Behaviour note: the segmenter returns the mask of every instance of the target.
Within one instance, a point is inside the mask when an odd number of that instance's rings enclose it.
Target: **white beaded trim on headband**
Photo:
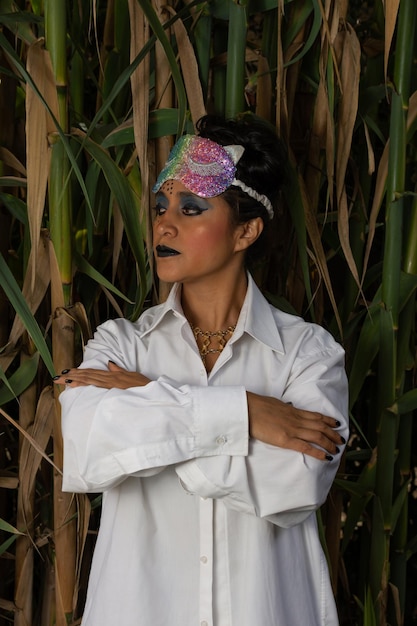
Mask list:
[[[252,188],[248,186],[241,181],[234,178],[231,184],[240,188],[251,197],[261,203],[266,209],[271,220],[274,216],[274,211],[271,203],[265,194],[260,194]]]

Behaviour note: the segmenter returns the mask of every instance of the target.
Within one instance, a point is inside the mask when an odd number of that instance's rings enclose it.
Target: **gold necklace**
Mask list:
[[[230,325],[226,330],[210,331],[203,331],[200,327],[190,324],[204,365],[206,365],[206,359],[207,355],[212,354],[221,353],[223,350],[228,340],[233,333],[237,325]],[[218,347],[216,348],[210,347],[213,339],[217,339],[218,343]],[[200,349],[198,341],[199,336],[202,338],[202,345]]]

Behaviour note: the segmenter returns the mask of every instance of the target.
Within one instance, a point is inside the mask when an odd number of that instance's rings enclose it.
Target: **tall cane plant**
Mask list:
[[[79,624],[100,511],[99,498],[64,494],[61,489],[62,453],[59,405],[49,380],[54,373],[80,362],[84,345],[97,325],[109,317],[122,316],[135,320],[144,308],[166,296],[170,285],[157,284],[153,274],[149,224],[150,186],[177,136],[194,130],[196,120],[207,111],[229,116],[255,114],[274,126],[288,146],[289,166],[282,213],[271,223],[273,245],[253,274],[272,303],[326,326],[345,347],[350,389],[351,437],[330,497],[318,515],[342,626],[409,624],[415,611],[416,557],[416,436],[412,418],[417,406],[415,383],[415,323],[417,276],[416,129],[417,123],[416,0],[168,0],[77,0],[0,0],[0,314],[0,625]]]

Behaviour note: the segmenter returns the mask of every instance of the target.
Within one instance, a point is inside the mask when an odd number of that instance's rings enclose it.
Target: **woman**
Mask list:
[[[68,370],[54,380],[68,387],[61,396],[64,440],[64,489],[77,492],[103,492],[102,519],[92,566],[83,626],[314,626],[338,624],[327,568],[318,537],[315,510],[324,502],[336,472],[347,433],[347,393],[343,350],[323,329],[275,309],[263,298],[245,268],[246,257],[262,240],[285,169],[282,148],[275,134],[261,123],[214,120],[206,116],[198,126],[199,136],[185,136],[177,142],[155,185],[154,251],[159,279],[175,284],[166,302],[146,311],[135,324],[123,319],[105,322],[89,342],[81,368]]]

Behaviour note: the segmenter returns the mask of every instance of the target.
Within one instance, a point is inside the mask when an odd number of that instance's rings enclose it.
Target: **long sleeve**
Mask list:
[[[323,503],[329,491],[340,461],[339,454],[331,462],[318,460],[310,456],[265,444],[256,440],[250,440],[249,454],[245,457],[219,457],[214,461],[209,458],[200,458],[180,464],[175,470],[186,490],[204,497],[221,498],[227,507],[268,519],[280,526],[288,527],[301,522]],[[307,358],[296,359],[282,398],[285,402],[290,401],[297,407],[320,412],[338,419],[342,423],[339,432],[344,438],[348,438],[347,413],[347,383],[344,368],[344,352],[338,347]]]
[[[180,386],[174,387],[164,376],[142,387],[134,387],[126,390],[116,389],[108,390],[91,386],[67,389],[61,394],[64,446],[64,490],[77,492],[102,491],[114,486],[129,476],[148,476],[162,471],[165,467],[197,457],[222,454],[246,456],[248,447],[247,403],[245,389],[241,386],[222,388]],[[123,335],[114,323],[105,324],[88,345],[82,367],[105,368],[108,360],[117,358],[120,364],[129,369],[135,368],[133,362],[121,362]],[[132,354],[131,346],[125,353]]]

